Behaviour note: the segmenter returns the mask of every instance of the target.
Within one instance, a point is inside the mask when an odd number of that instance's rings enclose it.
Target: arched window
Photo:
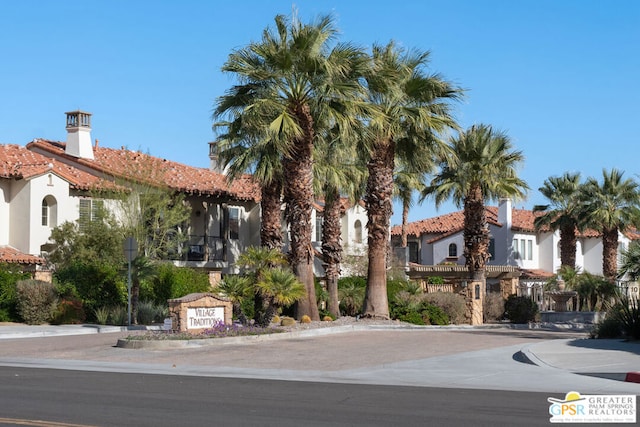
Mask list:
[[[355,234],[355,242],[358,243],[362,243],[362,237],[363,239],[362,232],[362,224],[360,220],[356,220],[354,224]]]
[[[451,243],[448,248],[448,256],[451,257],[456,257],[458,256],[457,251],[457,246],[455,243]]]
[[[42,200],[41,209],[41,226],[47,226],[52,228],[57,226],[57,204],[56,200],[53,196],[49,195]]]

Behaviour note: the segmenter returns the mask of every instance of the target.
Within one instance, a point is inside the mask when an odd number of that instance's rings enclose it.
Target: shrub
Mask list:
[[[340,312],[347,316],[355,316],[361,312],[363,306],[366,286],[366,279],[359,277],[346,277],[338,280],[338,288],[340,303]]]
[[[72,299],[64,299],[58,304],[52,319],[51,324],[79,324],[84,322],[86,318],[82,302],[78,299],[70,298]]]
[[[322,321],[325,321],[330,322],[335,320],[334,317],[328,314],[329,315],[325,315],[322,317]]]
[[[513,323],[527,323],[535,320],[535,318],[538,312],[538,307],[532,299],[527,296],[521,296],[511,295],[505,303],[505,318],[509,319]]]
[[[166,311],[164,306],[158,305],[151,301],[141,301],[138,305],[138,309],[137,318],[138,324],[145,325],[149,325],[158,322],[165,317],[165,311]]]
[[[166,304],[168,299],[179,298],[192,293],[207,292],[211,291],[208,275],[202,272],[186,267],[178,267],[168,263],[163,263],[158,266],[157,275],[152,279],[151,284],[153,291],[153,301],[157,304]]]
[[[18,266],[14,264],[0,263],[0,321],[4,321],[11,322],[20,320],[17,309],[16,288],[16,283],[21,280],[29,279],[30,275],[27,273],[22,272]]]
[[[591,334],[592,338],[608,339],[615,338],[619,338],[623,336],[622,326],[619,320],[613,316],[607,316],[595,326],[595,328]]]
[[[77,261],[62,269],[57,271],[55,277],[60,285],[58,285],[58,289],[62,288],[71,293],[75,293],[81,300],[85,309],[85,312],[93,318],[95,308],[106,305],[113,306],[122,304],[126,301],[127,295],[127,287],[120,272],[116,266],[97,262],[93,263]]]
[[[40,324],[48,322],[52,317],[57,305],[57,297],[54,285],[48,282],[30,279],[18,281],[16,285],[16,293],[18,313],[26,324]]]
[[[421,313],[415,311],[411,311],[400,315],[396,318],[400,321],[418,325],[425,325],[425,323],[423,317]]]
[[[100,325],[107,325],[109,320],[110,311],[108,307],[102,306],[104,307],[99,307],[95,309],[94,310],[94,315],[96,319],[96,322]]]
[[[422,311],[422,316],[424,324],[433,325],[447,325],[451,322],[444,310],[437,306],[427,304]]]
[[[281,318],[277,315],[275,316],[271,319],[271,322],[274,324],[279,324],[281,322]]]
[[[294,318],[288,317],[283,317],[280,323],[281,326],[292,326],[296,324],[296,320]]]
[[[505,300],[499,292],[490,292],[485,295],[485,298],[483,304],[483,314],[485,322],[497,321],[503,318],[505,310]]]
[[[303,315],[301,318],[300,322],[306,324],[311,323],[311,318],[307,315]]]
[[[110,323],[114,325],[120,326],[127,325],[128,321],[128,308],[124,306],[112,306],[110,309]]]
[[[640,339],[640,307],[637,299],[631,299],[625,296],[617,297],[615,305],[607,304],[608,311],[606,319],[598,324],[595,331],[597,338],[610,338],[625,337],[637,340]]]
[[[429,304],[440,308],[444,313],[450,323],[457,324],[461,324],[465,323],[466,305],[464,297],[458,294],[449,292],[435,292],[424,294],[423,299]],[[441,323],[431,323],[434,324],[443,324]]]

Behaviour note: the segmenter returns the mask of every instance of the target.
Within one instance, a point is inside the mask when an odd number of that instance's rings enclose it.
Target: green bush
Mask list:
[[[591,335],[594,338],[606,339],[619,338],[623,336],[623,331],[621,323],[618,319],[613,316],[607,316],[604,320],[600,321],[595,327]]]
[[[423,320],[423,315],[419,312],[415,311],[411,311],[411,312],[404,313],[398,316],[397,320],[417,325],[425,325],[424,318]]]
[[[442,308],[434,305],[427,304],[422,311],[422,315],[424,324],[431,325],[447,325],[451,323],[449,317]]]
[[[211,285],[207,274],[187,267],[178,267],[168,263],[158,265],[157,274],[151,281],[151,286],[153,290],[153,294],[150,299],[157,304],[165,305],[168,299],[180,298],[191,293],[207,292],[211,291]]]
[[[128,321],[128,309],[126,306],[122,306],[111,306],[110,311],[109,317],[111,325],[122,326],[127,325]]]
[[[594,333],[597,338],[615,338],[624,337],[637,340],[640,339],[640,307],[637,299],[631,299],[625,296],[617,296],[615,304],[607,304],[607,315],[605,319],[597,325]]]
[[[466,305],[464,297],[458,294],[449,292],[434,292],[424,294],[423,299],[430,305],[438,307],[443,311],[447,318],[447,323],[460,324],[465,323]],[[432,323],[433,324],[444,324],[442,323]]]
[[[65,288],[67,292],[75,293],[82,302],[86,313],[91,316],[91,321],[96,320],[93,318],[95,309],[102,306],[113,306],[125,303],[127,296],[127,287],[121,274],[117,267],[112,265],[101,263],[75,262],[56,272],[55,277],[60,284],[57,289]]]
[[[109,320],[110,310],[108,307],[102,306],[104,307],[99,307],[95,309],[94,308],[94,313],[97,324],[102,325],[107,325]]]
[[[143,301],[139,303],[137,316],[138,324],[145,325],[150,325],[154,323],[158,323],[164,319],[168,313],[168,308],[164,305],[158,305],[151,301]]]
[[[52,317],[55,311],[57,304],[57,296],[54,285],[51,283],[38,280],[28,279],[19,281],[16,283],[16,295],[18,312],[23,321],[28,324],[40,324],[48,322]]]
[[[505,318],[509,319],[513,323],[527,323],[535,320],[535,318],[538,313],[538,307],[532,299],[527,296],[521,296],[511,295],[505,303]]]
[[[14,264],[0,263],[0,321],[7,322],[16,322],[20,320],[20,317],[17,310],[16,287],[16,283],[21,280],[25,280],[30,278],[29,274],[21,271],[20,267]]]
[[[340,310],[343,315],[348,316],[355,316],[361,312],[363,307],[366,285],[366,280],[365,278],[353,276],[339,279],[338,284],[338,289],[340,304]]]

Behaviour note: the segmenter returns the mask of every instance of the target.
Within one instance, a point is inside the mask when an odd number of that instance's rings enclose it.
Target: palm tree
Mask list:
[[[421,193],[427,189],[426,175],[420,171],[412,171],[408,165],[403,165],[394,174],[394,195],[397,200],[401,202],[402,206],[401,242],[402,248],[407,247],[407,229],[409,211],[413,205],[414,192]]]
[[[587,226],[602,232],[603,258],[603,275],[609,282],[614,282],[617,276],[617,265],[618,233],[623,233],[638,222],[640,215],[640,210],[637,206],[640,202],[640,195],[638,183],[631,179],[623,179],[623,172],[614,169],[609,172],[603,169],[603,179],[601,183],[593,178],[589,178],[582,188],[581,196],[582,206],[582,213],[588,220]]]
[[[619,269],[618,278],[622,279],[623,277],[628,275],[632,281],[637,281],[640,277],[640,242],[634,241],[630,243],[628,248],[622,251],[622,264]]]
[[[229,299],[232,303],[233,315],[244,325],[248,324],[246,316],[242,309],[242,304],[245,299],[253,297],[254,293],[250,277],[237,275],[226,275],[223,280],[219,282],[215,288],[215,292],[220,295]]]
[[[273,268],[265,271],[261,280],[257,282],[256,286],[258,291],[266,303],[266,308],[265,313],[258,323],[264,327],[268,326],[280,308],[290,305],[305,297],[306,290],[303,284],[299,282],[295,275],[291,272],[287,270],[277,268]]]
[[[560,177],[549,177],[539,189],[550,203],[546,205],[534,205],[533,212],[544,212],[544,214],[535,218],[534,225],[537,231],[546,228],[560,231],[560,249],[561,267],[576,268],[577,230],[582,229],[581,218],[579,211],[580,177],[579,173],[566,173]]]
[[[307,313],[314,321],[319,319],[315,296],[313,269],[313,253],[311,245],[311,215],[314,196],[312,173],[314,143],[318,134],[338,124],[341,131],[346,131],[359,115],[353,113],[353,100],[358,98],[362,88],[358,81],[360,64],[365,63],[362,51],[348,44],[330,45],[338,33],[331,16],[322,16],[312,24],[303,24],[294,18],[290,23],[282,14],[275,17],[275,31],[265,28],[261,41],[232,52],[222,70],[237,75],[241,83],[230,90],[228,96],[238,98],[235,111],[252,119],[251,129],[262,129],[264,138],[278,147],[282,162],[285,214],[290,230],[290,260],[293,271],[307,289],[307,298],[297,303],[297,318]]]
[[[261,118],[251,117],[251,112],[242,114],[234,110],[234,117],[232,121],[222,121],[214,123],[214,128],[226,128],[226,133],[221,134],[215,144],[212,144],[211,149],[216,151],[217,157],[227,170],[227,178],[229,182],[244,178],[244,173],[252,173],[252,179],[260,185],[261,197],[260,201],[261,213],[260,240],[262,246],[271,249],[283,249],[283,241],[281,216],[283,177],[281,148],[269,138],[261,134]],[[243,102],[243,97],[230,93],[218,99],[218,105],[213,117],[221,117],[229,111],[239,107],[235,104]]]
[[[270,249],[263,247],[249,247],[246,251],[239,256],[236,262],[237,266],[246,270],[247,273],[251,275],[253,280],[256,284],[262,281],[267,271],[271,269],[285,265],[287,261],[283,253],[277,249]],[[254,294],[254,319],[258,324],[262,323],[266,312],[266,302],[256,286]]]
[[[366,79],[370,105],[370,115],[367,120],[369,134],[365,141],[365,151],[368,158],[367,168],[369,173],[364,197],[368,216],[367,230],[368,236],[368,273],[363,316],[374,318],[389,318],[389,311],[386,284],[386,277],[390,220],[392,212],[393,184],[396,158],[415,161],[418,165],[421,160],[427,162],[444,145],[436,135],[457,126],[451,116],[449,103],[462,95],[460,91],[438,75],[428,75],[425,71],[430,52],[406,51],[391,42],[385,46],[374,45],[372,51],[372,64]]]
[[[341,271],[343,252],[341,237],[342,230],[341,221],[345,208],[341,194],[345,194],[352,203],[356,203],[361,194],[362,183],[364,179],[364,168],[357,163],[356,145],[337,138],[333,131],[316,146],[316,161],[314,165],[314,185],[316,194],[324,194],[324,202],[322,232],[322,257],[328,294],[328,311],[336,318],[340,316],[338,288],[338,281]]]
[[[453,199],[454,203],[464,208],[464,253],[466,265],[472,281],[485,281],[485,267],[488,259],[489,233],[485,210],[485,200],[495,200],[505,197],[522,198],[528,189],[527,184],[517,176],[516,168],[524,159],[522,152],[513,149],[511,141],[505,133],[494,130],[491,126],[480,124],[471,126],[467,131],[461,133],[450,141],[450,150],[441,160],[441,170],[436,174],[424,196],[432,194],[435,198],[436,206],[449,199]]]

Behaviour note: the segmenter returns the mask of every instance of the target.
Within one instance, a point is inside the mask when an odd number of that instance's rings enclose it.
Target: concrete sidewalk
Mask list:
[[[0,365],[100,371],[274,379],[296,381],[334,382],[531,391],[566,393],[573,390],[585,394],[640,394],[640,384],[624,381],[626,374],[640,370],[640,343],[620,340],[591,340],[585,333],[467,327],[455,328],[403,328],[367,326],[313,329],[250,339],[220,339],[204,340],[179,348],[162,349],[154,348],[129,349],[116,347],[116,341],[138,331],[128,331],[124,328],[82,325],[46,326],[0,325]]]

